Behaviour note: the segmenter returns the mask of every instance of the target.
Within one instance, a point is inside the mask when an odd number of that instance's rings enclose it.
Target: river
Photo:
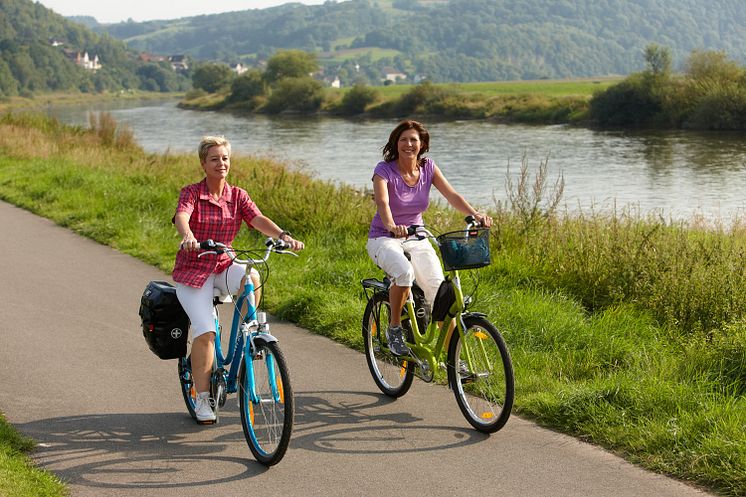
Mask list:
[[[562,175],[565,186],[561,205],[572,211],[604,211],[630,209],[636,212],[660,214],[667,219],[703,219],[728,223],[744,213],[746,184],[746,132],[636,131],[601,131],[563,125],[549,126],[504,125],[480,121],[426,122],[431,135],[430,156],[436,161],[450,182],[474,204],[489,207],[507,198],[506,180],[509,169],[514,181],[524,156],[532,178],[548,157],[548,178],[551,185]],[[138,143],[147,151],[156,153],[177,152],[193,153],[197,167],[196,147],[202,135],[221,134],[231,139],[234,155],[268,156],[308,172],[319,178],[369,188],[372,169],[381,156],[381,150],[397,120],[351,120],[323,117],[302,117],[238,116],[225,113],[179,110],[174,101],[166,101],[51,108],[48,113],[69,124],[87,125],[89,112],[105,111],[132,130]]]

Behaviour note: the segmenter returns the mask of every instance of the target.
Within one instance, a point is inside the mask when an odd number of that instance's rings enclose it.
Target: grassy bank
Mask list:
[[[67,495],[67,492],[63,484],[58,478],[51,474],[35,467],[26,455],[34,446],[34,441],[17,433],[0,413],[0,497],[57,497]]]
[[[71,92],[42,94],[32,97],[6,97],[0,98],[0,112],[19,111],[37,111],[42,112],[50,106],[59,107],[69,105],[80,105],[92,103],[126,101],[176,99],[184,97],[184,93],[169,93],[128,90],[129,91],[93,93]]]
[[[494,207],[497,225],[492,234],[493,265],[480,270],[476,310],[486,312],[504,333],[513,357],[516,374],[516,411],[541,423],[611,449],[630,460],[659,472],[702,484],[729,496],[746,495],[746,314],[745,235],[739,226],[724,228],[677,224],[622,212],[612,217],[591,212],[572,216],[553,211],[541,188],[531,188],[529,171],[508,204]],[[170,272],[178,239],[170,221],[180,187],[201,177],[197,157],[146,154],[103,118],[97,132],[65,127],[43,118],[6,116],[0,120],[0,197]],[[363,249],[369,222],[375,208],[369,197],[361,192],[318,181],[261,158],[235,157],[231,177],[234,184],[246,187],[262,209],[308,244],[300,258],[275,258],[266,296],[271,312],[356,349],[361,349],[360,320],[364,304],[358,280],[378,273]],[[444,231],[460,223],[454,212],[435,206],[426,215],[428,223]],[[236,240],[236,246],[257,246],[261,240],[246,231]],[[474,288],[469,272],[463,274],[467,291]]]
[[[369,95],[364,102],[352,105],[345,101],[346,96],[353,88],[325,88],[319,98],[321,103],[317,110],[327,114],[359,117],[388,118],[404,116],[425,116],[444,119],[487,119],[505,122],[539,124],[576,123],[586,119],[590,100],[594,93],[605,89],[618,80],[612,79],[595,80],[554,80],[443,84],[394,85],[378,87],[365,87]],[[179,105],[184,108],[199,110],[217,110],[265,112],[266,96],[246,102],[235,102],[228,90],[222,93],[191,92]]]

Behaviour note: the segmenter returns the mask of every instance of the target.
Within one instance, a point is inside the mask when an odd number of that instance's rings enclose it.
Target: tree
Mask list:
[[[263,78],[261,71],[254,69],[242,74],[234,79],[231,86],[231,93],[228,99],[230,103],[249,103],[258,97],[263,96],[266,92],[266,84]]]
[[[18,93],[18,84],[6,62],[0,58],[0,97],[16,96]]]
[[[227,64],[213,63],[206,63],[196,68],[192,76],[192,84],[195,89],[202,89],[210,93],[215,93],[228,88],[231,84],[235,74]]]
[[[179,87],[178,77],[174,71],[164,63],[159,64],[155,63],[147,63],[137,69],[136,73],[141,81],[140,87],[145,90],[162,92],[177,91]]]
[[[280,51],[267,61],[267,66],[264,75],[265,80],[272,85],[284,78],[298,78],[307,77],[318,70],[319,66],[315,55],[310,53],[299,50]]]
[[[670,75],[671,69],[671,52],[667,47],[663,47],[656,44],[650,44],[645,47],[644,55],[647,67],[647,71],[656,77],[666,77]]]

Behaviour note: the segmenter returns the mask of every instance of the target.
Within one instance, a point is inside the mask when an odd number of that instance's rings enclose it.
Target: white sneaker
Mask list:
[[[210,424],[216,422],[216,416],[211,406],[213,401],[209,397],[209,392],[202,392],[197,395],[195,402],[195,413],[198,423],[203,424]]]

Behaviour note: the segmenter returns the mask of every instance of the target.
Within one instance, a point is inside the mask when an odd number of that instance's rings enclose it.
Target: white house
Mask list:
[[[401,72],[393,68],[389,67],[384,67],[384,80],[387,81],[396,82],[401,79],[407,79],[407,74]]]

